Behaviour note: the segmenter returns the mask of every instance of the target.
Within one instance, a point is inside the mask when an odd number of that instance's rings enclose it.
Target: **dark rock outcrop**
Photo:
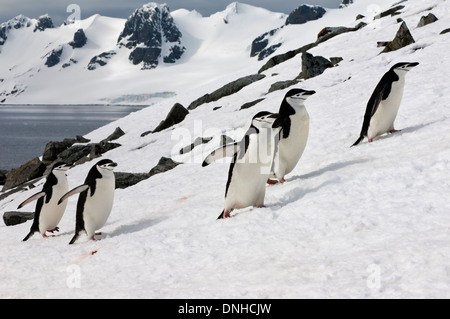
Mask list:
[[[289,15],[285,23],[285,25],[294,24],[303,24],[309,21],[311,21],[319,19],[326,13],[326,11],[323,7],[317,6],[313,6],[304,4],[300,6],[292,12]]]
[[[132,173],[120,172],[116,172],[114,173],[115,177],[116,188],[123,189],[132,186],[144,180],[148,179],[151,175],[148,173]]]
[[[248,102],[244,104],[240,107],[240,110],[246,109],[251,107],[263,101],[264,99],[265,98],[261,98],[250,102]]]
[[[334,66],[331,61],[321,56],[314,56],[308,52],[304,52],[302,56],[302,71],[298,78],[307,79],[315,77],[323,73],[326,69]]]
[[[444,35],[445,34],[450,33],[450,28],[446,29],[440,32],[440,35]]]
[[[258,60],[262,60],[272,54],[278,48],[283,44],[281,43],[277,43],[272,45],[268,47],[271,36],[272,37],[280,30],[284,27],[274,29],[270,31],[265,33],[253,40],[251,47],[251,51],[250,56],[253,57],[258,56]]]
[[[0,24],[0,45],[3,45],[7,39],[8,32],[12,29],[19,29],[29,27],[32,25],[32,21],[28,17],[21,15],[19,15],[14,18],[6,22]]]
[[[214,138],[210,137],[206,137],[206,138],[201,137],[197,137],[192,144],[189,145],[180,149],[179,154],[183,154],[191,152],[195,147],[200,145],[205,144],[209,142]]]
[[[34,212],[28,212],[12,211],[8,211],[3,214],[3,219],[6,226],[12,226],[24,223],[29,220],[32,220],[34,217]]]
[[[403,22],[400,27],[393,41],[390,42],[381,53],[385,53],[397,50],[409,45],[415,43],[415,41],[408,28],[405,22]]]
[[[266,75],[258,74],[246,76],[234,81],[227,84],[219,89],[215,91],[210,94],[206,94],[200,98],[194,101],[189,105],[188,110],[192,110],[203,104],[216,101],[226,96],[231,95],[239,91],[243,88],[251,84],[264,78]]]
[[[339,7],[339,8],[343,8],[349,6],[351,4],[353,4],[353,0],[342,0],[342,2]]]
[[[63,47],[61,46],[53,50],[49,53],[47,54],[47,58],[45,64],[46,66],[51,67],[55,66],[56,65],[60,62],[61,56],[63,52]]]
[[[168,171],[174,168],[180,164],[182,164],[174,161],[170,158],[165,157],[161,157],[157,165],[151,169],[149,173],[150,175],[151,176]]]
[[[39,31],[45,31],[45,30],[50,28],[54,28],[54,26],[53,22],[51,18],[48,14],[44,15],[43,15],[38,18],[38,21],[35,27],[34,32]]]
[[[31,180],[42,176],[46,170],[46,166],[37,157],[32,160],[24,164],[18,168],[10,170],[7,175],[5,183],[3,187],[2,192],[8,190]]]
[[[7,170],[0,170],[0,185],[4,185],[5,181],[6,181],[6,176],[8,172]]]
[[[291,86],[294,85],[298,84],[300,82],[297,80],[288,80],[286,81],[279,81],[272,84],[268,91],[268,93],[270,93],[278,90],[282,90]]]
[[[87,38],[85,34],[83,29],[79,29],[75,32],[74,36],[73,41],[69,42],[69,45],[73,48],[82,48],[87,42]]]
[[[164,63],[173,63],[180,59],[186,48],[181,45],[182,34],[176,26],[168,8],[166,4],[150,3],[137,10],[126,21],[125,26],[118,39],[118,44],[132,50],[129,56],[129,60],[135,65],[142,64],[142,69],[149,69],[157,67],[161,57]],[[162,57],[163,52],[171,52],[167,55]]]
[[[438,19],[433,13],[430,13],[426,16],[422,16],[417,26],[418,27],[422,27],[424,26],[435,22],[439,20]]]
[[[184,108],[182,104],[176,103],[171,109],[166,117],[166,119],[160,122],[160,123],[152,132],[154,133],[159,132],[170,127],[183,121],[189,112],[186,108]]]
[[[93,70],[98,69],[96,68],[100,66],[104,66],[107,64],[108,60],[112,58],[112,56],[116,55],[117,54],[114,50],[110,51],[104,52],[99,55],[93,57],[90,61],[87,67],[88,70]]]
[[[393,16],[401,14],[398,12],[406,7],[402,5],[398,5],[394,7],[381,13],[374,17],[374,19],[380,19],[389,16]]]
[[[70,147],[75,143],[78,141],[75,139],[65,139],[61,142],[53,142],[53,141],[46,144],[43,155],[42,160],[42,162],[46,165],[48,165],[55,161],[58,157],[58,155]]]

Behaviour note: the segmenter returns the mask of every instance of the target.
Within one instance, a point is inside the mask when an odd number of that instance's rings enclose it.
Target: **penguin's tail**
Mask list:
[[[223,219],[224,215],[224,209],[221,214],[218,216],[217,220],[222,219]]]
[[[361,135],[358,139],[351,147],[358,145],[364,138],[364,135]]]
[[[69,243],[69,245],[73,244],[78,239],[80,235],[80,232],[77,231]]]
[[[23,241],[27,241],[28,239],[34,235],[35,231],[30,231],[27,236],[23,239]]]

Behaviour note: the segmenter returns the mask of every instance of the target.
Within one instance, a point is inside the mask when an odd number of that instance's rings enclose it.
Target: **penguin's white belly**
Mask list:
[[[302,115],[297,115],[291,116],[291,126],[289,135],[287,139],[282,138],[279,143],[279,158],[274,160],[280,162],[275,165],[276,176],[283,177],[291,172],[295,168],[303,153],[306,147],[309,133],[309,116],[304,114]]]
[[[42,207],[39,218],[39,232],[44,235],[46,231],[56,228],[61,220],[64,213],[67,205],[67,201],[65,201],[59,205],[58,204],[59,199],[68,191],[68,185],[67,181],[63,182],[59,181],[60,184],[59,187],[54,187],[53,190],[52,197],[49,203],[45,203],[45,196],[44,199],[44,204]]]
[[[260,206],[264,204],[265,190],[265,186],[270,173],[273,160],[274,144],[274,136],[266,135],[261,133],[251,137],[250,145],[244,157],[235,163],[225,202],[225,210],[234,208],[238,209],[250,206]],[[256,141],[257,137],[260,140]]]
[[[85,225],[85,229],[89,236],[93,236],[94,232],[104,226],[111,212],[113,204],[114,196],[115,183],[114,178],[105,178],[97,179],[97,183],[95,192],[92,197],[88,196],[86,200],[83,213],[83,217]]]
[[[376,112],[372,117],[369,125],[367,137],[371,139],[388,132],[394,129],[394,122],[397,116],[403,95],[404,81],[397,81],[392,84],[391,92],[389,96],[386,100],[381,101]]]
[[[238,209],[250,206],[259,206],[264,204],[265,190],[265,184],[269,175],[267,171],[270,167],[266,167],[266,172],[262,171],[260,165],[252,163],[247,164],[241,163],[236,163],[233,170],[233,174],[231,182],[229,186],[225,202],[225,209],[229,209],[234,208]]]

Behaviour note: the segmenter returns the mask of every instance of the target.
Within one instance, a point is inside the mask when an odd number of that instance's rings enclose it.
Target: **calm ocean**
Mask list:
[[[113,106],[91,105],[0,105],[0,169],[7,170],[18,167],[35,157],[42,156],[46,144],[51,141],[61,141],[65,138],[74,138],[78,135],[84,135],[100,127],[125,116],[132,112],[136,111],[143,108],[143,106]]]

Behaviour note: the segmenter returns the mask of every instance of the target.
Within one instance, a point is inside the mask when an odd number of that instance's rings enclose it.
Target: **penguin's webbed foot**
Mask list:
[[[48,230],[46,231],[52,233],[56,231],[57,232],[59,232],[59,227],[55,227],[54,229]]]

